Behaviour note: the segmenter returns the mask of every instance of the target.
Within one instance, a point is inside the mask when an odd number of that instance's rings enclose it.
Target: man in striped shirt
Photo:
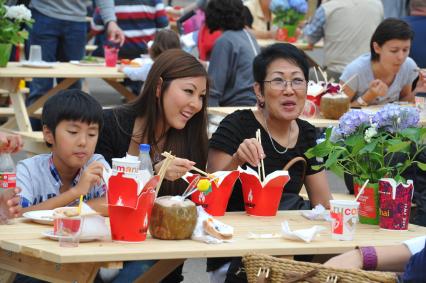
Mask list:
[[[124,44],[120,49],[119,56],[122,58],[127,58],[131,59],[139,57],[142,54],[147,53],[147,43],[151,40],[153,40],[157,31],[164,28],[168,27],[168,20],[164,5],[162,0],[115,0],[115,15],[117,19],[117,23],[124,32],[125,36],[125,40]],[[92,32],[97,33],[100,41],[104,40],[103,31],[104,33],[104,26],[98,8],[93,15],[93,20],[91,24]],[[97,43],[99,47],[97,51],[103,52],[101,44]],[[95,55],[101,55],[101,53],[94,52]]]

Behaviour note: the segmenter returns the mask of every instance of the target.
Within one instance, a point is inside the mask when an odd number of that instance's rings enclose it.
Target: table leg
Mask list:
[[[15,128],[17,124],[20,130],[25,131],[32,132],[31,126],[25,105],[25,101],[23,95],[19,89],[19,83],[22,78],[5,78],[0,80],[0,84],[1,88],[8,90],[12,103],[12,107],[14,112],[15,117],[11,117],[6,123],[1,126],[8,129]],[[13,123],[8,121],[12,121],[13,119]]]
[[[113,88],[122,95],[129,101],[131,101],[137,97],[137,96],[130,91],[124,86],[115,80],[113,79],[104,79],[105,83],[106,82]]]
[[[0,269],[0,282],[5,283],[13,283],[14,280],[16,276],[16,273],[5,270]]]
[[[185,261],[185,259],[167,259],[163,260],[160,260],[154,265],[146,272],[134,281],[134,283],[155,283],[159,282],[164,278],[171,272]]]
[[[51,282],[74,282],[78,283],[82,282],[93,282],[99,269],[100,265],[99,263],[74,263],[60,264],[48,261],[38,258],[3,250],[0,251],[0,268],[8,271],[22,274]]]
[[[48,98],[54,95],[59,91],[67,88],[79,79],[77,78],[67,78],[50,90],[44,95],[27,108],[25,105],[25,101],[22,94],[17,90],[11,92],[11,97],[13,105],[15,112],[15,118],[10,118],[2,127],[9,129],[15,128],[17,124],[19,130],[25,132],[31,132],[32,130],[31,125],[29,121],[29,116],[33,116],[33,115],[38,109],[42,107]],[[20,79],[16,79],[18,86]]]

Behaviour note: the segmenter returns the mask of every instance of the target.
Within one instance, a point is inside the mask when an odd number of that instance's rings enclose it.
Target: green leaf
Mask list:
[[[414,161],[416,162],[418,167],[423,171],[426,171],[426,163],[418,162],[420,161]]]
[[[411,143],[412,142],[402,142],[401,140],[401,142],[394,144],[390,145],[387,149],[388,152],[392,153],[404,151],[405,152],[409,151]]]
[[[313,165],[310,167],[314,170],[319,170],[323,168],[325,166],[321,165]]]
[[[325,157],[329,155],[333,148],[333,146],[329,141],[325,141],[321,143],[308,150],[305,154],[307,158],[318,157]]]
[[[358,144],[363,143],[364,139],[362,135],[359,134],[348,137],[344,142],[345,144],[352,147],[356,146]]]
[[[419,128],[406,128],[400,132],[401,136],[402,136],[409,139],[414,142],[418,142],[420,138],[420,133]]]
[[[341,156],[344,150],[340,150],[342,149],[331,152],[328,157],[325,163],[325,167],[328,168],[329,168],[337,163],[338,158]]]
[[[375,139],[373,140],[369,143],[365,144],[367,145],[365,146],[361,149],[360,150],[359,152],[360,154],[369,153],[373,152],[376,148],[379,141],[380,140]]]
[[[342,178],[343,178],[344,174],[344,172],[343,168],[335,164],[336,165],[332,165],[329,169],[338,176]]]

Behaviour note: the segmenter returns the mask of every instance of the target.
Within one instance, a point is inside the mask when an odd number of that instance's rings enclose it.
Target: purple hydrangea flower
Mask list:
[[[306,0],[289,0],[290,7],[296,10],[297,12],[305,14],[306,13],[308,9],[308,5]]]
[[[282,11],[286,10],[290,8],[290,5],[288,0],[272,0],[269,7],[270,9],[273,13],[279,10],[283,10]]]
[[[339,127],[333,127],[331,133],[330,137],[330,141],[333,143],[335,143],[342,139],[343,138],[342,133]]]
[[[370,116],[366,113],[360,110],[349,110],[351,111],[345,113],[340,119],[339,121],[339,125],[340,133],[344,136],[348,136],[357,131],[358,128],[363,125],[369,125],[370,123]]]
[[[416,127],[420,119],[418,110],[413,107],[407,107],[394,104],[389,104],[384,106],[381,110],[376,113],[373,118],[373,123],[377,123],[377,127],[385,129],[387,131],[394,133],[407,128],[412,127]]]

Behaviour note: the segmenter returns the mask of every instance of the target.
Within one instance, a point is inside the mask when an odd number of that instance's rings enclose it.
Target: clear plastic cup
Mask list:
[[[107,67],[115,67],[117,63],[118,59],[118,53],[119,49],[118,48],[105,45],[104,47],[105,63]]]
[[[29,57],[29,61],[32,62],[42,62],[42,50],[40,45],[31,45],[30,48]]]
[[[83,225],[82,225],[83,218],[79,215],[75,215],[77,208],[75,207],[62,207],[54,209],[54,233],[58,238],[59,242],[59,246],[64,247],[78,247],[81,233]],[[73,212],[74,216],[67,216],[66,211]]]
[[[348,200],[330,200],[330,215],[332,219],[331,231],[332,235],[332,239],[337,240],[344,240],[348,241],[352,240],[355,233],[356,225],[358,221],[358,214],[359,202]]]

